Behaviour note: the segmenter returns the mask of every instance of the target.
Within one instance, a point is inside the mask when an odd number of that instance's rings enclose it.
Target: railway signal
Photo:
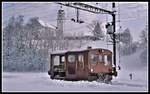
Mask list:
[[[113,28],[112,24],[108,23],[106,25],[107,33],[109,34],[113,34]]]

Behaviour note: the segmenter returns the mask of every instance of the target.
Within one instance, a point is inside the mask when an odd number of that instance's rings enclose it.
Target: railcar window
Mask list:
[[[110,55],[108,55],[107,60],[110,62],[112,62],[112,56]]]
[[[78,55],[78,60],[81,67],[84,67],[84,56],[82,55]]]
[[[104,55],[104,65],[107,66],[108,64],[108,58],[107,60],[108,56],[106,55]]]
[[[70,63],[74,63],[75,61],[75,55],[70,55],[68,56],[68,60]]]
[[[54,56],[53,59],[54,65],[59,65],[60,63],[60,61],[59,56]]]
[[[98,62],[99,58],[99,56],[95,54],[91,54],[91,58],[90,56],[91,62],[92,64],[96,64]]]
[[[104,62],[107,62],[107,55],[104,55]]]
[[[61,62],[65,62],[65,57],[63,55],[61,58]]]
[[[102,55],[99,55],[99,61],[102,62]]]

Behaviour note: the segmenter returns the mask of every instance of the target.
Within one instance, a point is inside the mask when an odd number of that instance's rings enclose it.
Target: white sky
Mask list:
[[[134,3],[126,2],[116,2],[117,17],[117,21],[120,19],[121,22],[116,24],[117,28],[117,32],[122,32],[125,28],[129,28],[134,38],[132,39],[135,41],[139,40],[139,35],[142,29],[143,30],[145,27],[146,23],[148,23],[148,3],[146,2],[132,2]],[[11,3],[3,3],[3,10],[2,8],[3,16],[3,23],[6,24],[9,17],[14,16],[20,15],[24,15],[25,19],[26,22],[29,18],[37,16],[38,17],[45,22],[56,26],[57,12],[60,8],[60,7],[61,6],[51,2],[47,3],[46,2],[26,3],[13,3],[15,2]],[[98,15],[84,11],[82,11],[81,9],[79,18],[86,22],[83,24],[81,24],[75,23],[69,20],[72,18],[76,18],[76,12],[74,8],[71,8],[63,6],[63,8],[65,11],[65,15],[66,19],[65,22],[64,33],[71,34],[75,33],[79,33],[90,34],[89,29],[85,26],[92,22],[91,21],[96,19],[106,23],[106,21],[111,21],[111,16],[105,14],[99,15]],[[97,4],[94,2],[84,2],[91,5],[92,5],[110,10],[112,10],[111,7],[111,2],[96,2],[99,4]],[[118,29],[119,27],[120,25],[122,28],[123,29]],[[118,13],[120,14],[118,17]],[[119,4],[119,9],[118,7]]]

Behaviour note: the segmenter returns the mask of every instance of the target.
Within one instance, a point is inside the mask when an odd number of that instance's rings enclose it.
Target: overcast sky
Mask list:
[[[148,3],[146,2],[143,3],[139,2],[130,3],[126,2],[116,2],[117,18],[117,28],[117,32],[122,32],[125,28],[129,28],[133,37],[134,37],[133,40],[135,41],[139,40],[139,35],[142,29],[143,30],[145,27],[146,23],[148,23]],[[24,15],[26,22],[29,18],[34,17],[38,17],[45,22],[56,26],[57,18],[57,12],[60,8],[60,5],[57,4],[53,2],[45,3],[47,2],[33,3],[19,3],[21,2],[17,3],[10,3],[12,2],[6,3],[6,1],[3,5],[2,11],[3,13],[3,24],[6,24],[8,20],[9,17],[13,16]],[[65,19],[64,33],[69,34],[78,33],[78,34],[82,32],[84,34],[90,34],[89,30],[86,26],[94,20],[98,20],[104,23],[104,25],[107,21],[111,21],[111,16],[104,14],[94,14],[89,12],[83,11],[79,11],[79,18],[83,20],[86,23],[81,24],[75,23],[69,20],[72,18],[76,18],[76,12],[74,8],[71,8],[63,6],[62,8],[63,8],[65,12],[65,16],[66,20]],[[111,5],[113,4],[110,2],[83,2],[85,3],[110,10],[112,10]],[[122,28],[119,29],[120,25]],[[118,22],[119,21],[120,19],[120,22]]]

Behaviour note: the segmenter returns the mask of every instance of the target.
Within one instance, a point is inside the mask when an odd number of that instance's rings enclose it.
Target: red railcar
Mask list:
[[[99,49],[96,49],[89,48],[84,50],[79,50],[67,51],[55,53],[51,54],[50,69],[48,72],[49,76],[50,74],[51,79],[55,79],[72,80],[87,80],[91,81],[95,80],[98,81],[109,82],[112,80],[112,76],[117,76],[117,72],[115,71],[114,70],[112,62],[112,53],[110,50],[98,48]]]

